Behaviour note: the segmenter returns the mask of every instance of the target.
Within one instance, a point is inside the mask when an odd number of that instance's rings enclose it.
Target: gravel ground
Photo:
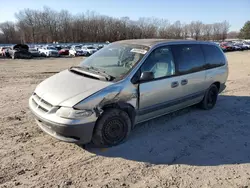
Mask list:
[[[28,99],[37,84],[46,78],[72,65],[77,65],[82,58],[64,58],[28,60],[10,60],[0,59],[0,92],[1,96],[0,105],[0,187],[84,187],[103,187],[107,188],[116,187],[154,188],[159,187],[223,187],[227,188],[234,187],[250,187],[250,57],[250,51],[227,53],[230,71],[226,90],[219,96],[217,105],[212,111],[205,111],[192,107],[150,121],[137,126],[126,143],[109,149],[100,149],[88,147],[84,149],[76,145],[60,142],[44,133],[38,128],[28,108]]]

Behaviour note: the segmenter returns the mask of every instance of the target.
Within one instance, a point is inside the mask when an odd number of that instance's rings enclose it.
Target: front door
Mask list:
[[[149,71],[154,73],[154,79],[139,84],[139,108],[138,115],[136,121],[137,123],[142,122],[147,120],[167,113],[175,110],[179,108],[181,104],[177,101],[183,96],[182,92],[182,88],[180,85],[180,77],[176,76],[175,64],[171,50],[170,46],[163,46],[165,47],[160,47],[154,50],[144,62],[141,68],[141,72]]]

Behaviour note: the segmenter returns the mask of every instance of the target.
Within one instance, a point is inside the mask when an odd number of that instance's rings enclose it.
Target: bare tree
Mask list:
[[[227,34],[227,38],[232,39],[238,38],[239,36],[239,32],[235,31],[232,31]]]
[[[223,42],[227,37],[228,32],[230,27],[230,24],[226,21],[224,21],[221,23],[222,37]]]
[[[17,42],[18,40],[17,35],[18,37],[15,25],[13,22],[5,22],[1,24],[0,25],[0,31],[2,32],[2,36],[6,42],[7,43]]]
[[[35,24],[37,23],[35,19],[36,18],[35,13],[36,15],[37,11],[29,9],[24,9],[26,10],[20,11],[21,12],[15,14],[15,15],[17,19],[20,23],[21,26],[22,24],[22,30],[23,28],[24,32],[29,33],[30,36],[33,43],[36,41],[35,38],[36,33],[38,29],[37,25]]]
[[[181,35],[183,39],[187,39],[189,35],[189,25],[185,24],[183,24],[182,27],[182,31]]]
[[[194,33],[194,36],[195,40],[196,40],[200,39],[203,25],[203,23],[199,21],[194,21],[196,22],[191,22],[192,29]]]
[[[132,20],[128,17],[116,18],[101,15],[95,12],[89,11],[75,15],[70,14],[67,10],[56,11],[48,7],[44,7],[43,10],[39,10],[25,9],[15,14],[17,21],[16,23],[8,22],[0,24],[0,42],[11,43],[17,42],[30,43],[50,43],[55,41],[60,42],[100,42],[121,40],[125,39],[152,38],[169,38],[178,39],[183,38],[185,39],[190,37],[201,40],[224,40],[227,36],[230,26],[227,21],[211,24],[204,24],[199,21],[194,21],[188,24],[184,24],[178,21],[171,23],[166,19],[150,18],[140,18],[137,20]]]
[[[221,40],[221,24],[219,23],[215,23],[212,25],[213,29],[213,40]]]
[[[203,27],[203,39],[206,40],[210,40],[211,39],[213,26],[210,24],[204,24]]]

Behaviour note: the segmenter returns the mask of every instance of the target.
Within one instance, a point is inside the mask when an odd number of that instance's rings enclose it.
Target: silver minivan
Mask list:
[[[125,40],[112,43],[103,48],[84,60],[77,66],[73,66],[68,69],[56,74],[39,84],[32,95],[29,100],[29,106],[35,117],[37,123],[42,130],[52,136],[60,140],[80,144],[85,144],[91,142],[99,146],[111,146],[116,145],[124,141],[136,124],[146,121],[171,112],[196,104],[206,110],[212,109],[216,103],[218,94],[225,89],[225,85],[228,75],[228,64],[225,56],[221,49],[214,43],[210,42],[183,40],[149,39],[139,39],[137,40]]]

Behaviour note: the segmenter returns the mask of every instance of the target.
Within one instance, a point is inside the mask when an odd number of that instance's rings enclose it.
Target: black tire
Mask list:
[[[200,107],[205,110],[209,110],[213,108],[215,105],[217,101],[218,93],[218,89],[216,85],[212,84],[206,92],[204,97],[200,104]]]
[[[110,109],[105,110],[102,115],[97,121],[96,125],[95,126],[94,133],[92,139],[92,141],[96,146],[101,147],[108,147],[117,145],[125,141],[128,136],[130,133],[132,125],[131,126],[131,121],[127,113],[119,109],[114,108],[110,108]]]

